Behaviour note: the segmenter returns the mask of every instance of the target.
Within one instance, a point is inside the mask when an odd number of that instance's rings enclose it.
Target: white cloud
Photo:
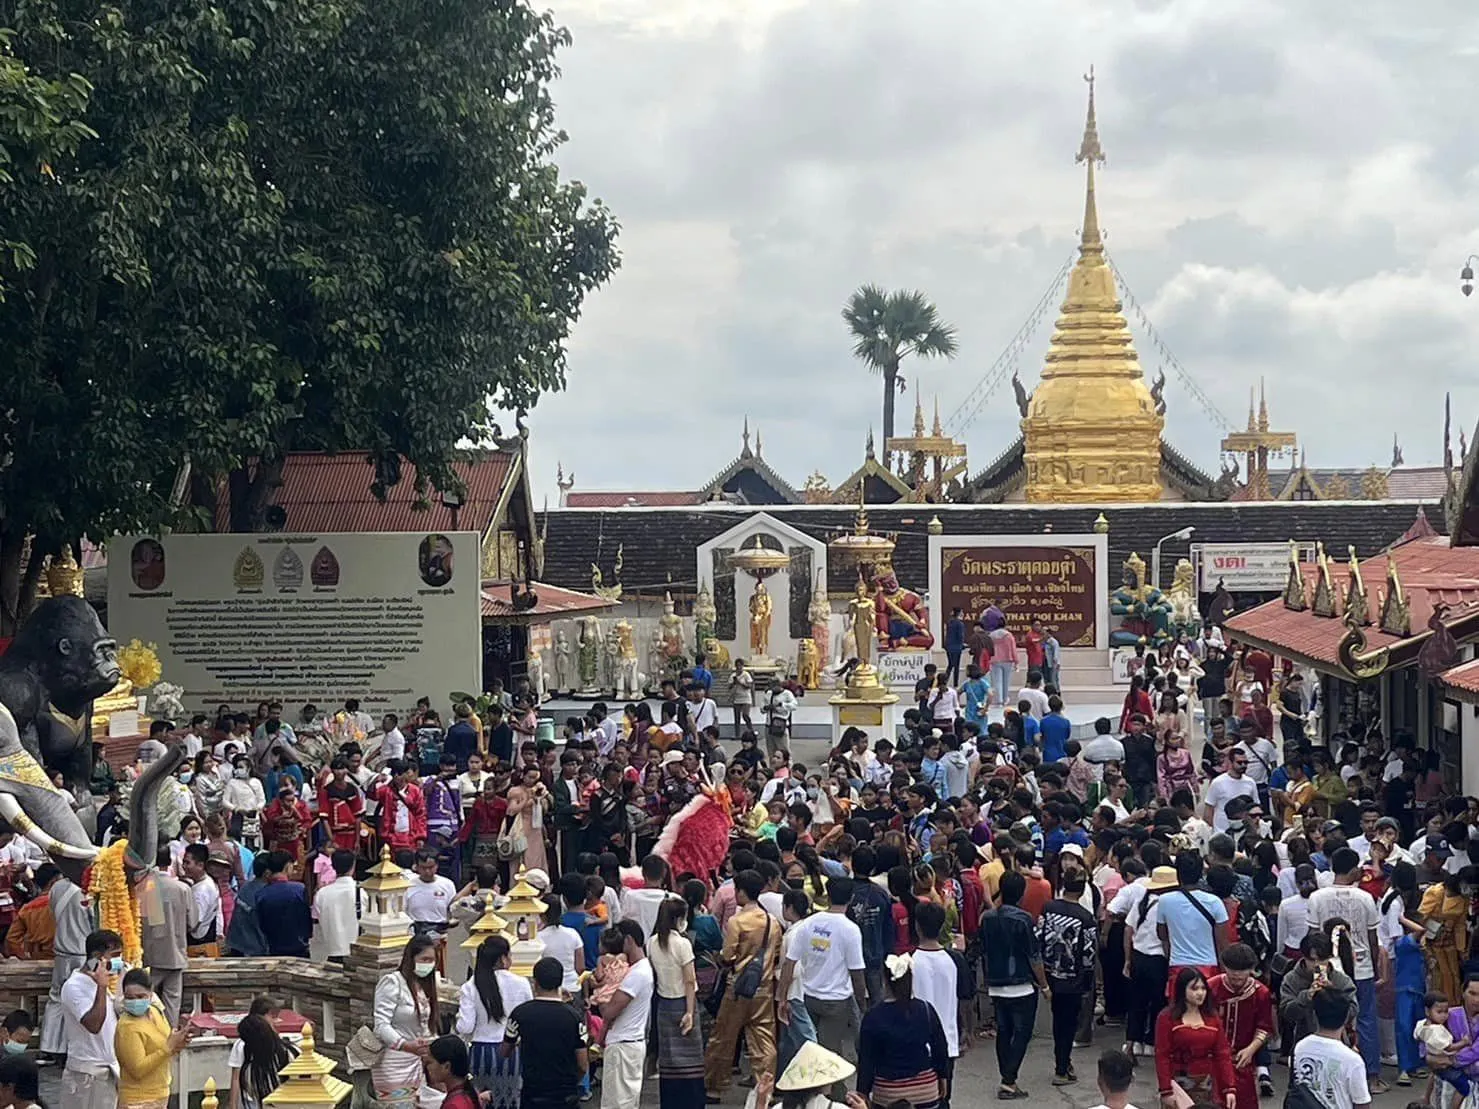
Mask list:
[[[695,487],[735,455],[744,413],[763,426],[767,457],[797,486],[818,467],[836,482],[857,465],[868,427],[879,425],[879,382],[854,363],[838,310],[861,282],[922,287],[961,330],[960,359],[905,371],[948,413],[969,397],[1071,249],[1082,211],[1082,171],[1072,163],[1083,120],[1082,70],[1097,63],[1101,133],[1109,158],[1099,193],[1111,250],[1168,346],[1229,417],[1242,421],[1249,386],[1266,376],[1277,416],[1299,434],[1313,464],[1362,465],[1384,455],[1396,430],[1412,463],[1438,459],[1443,390],[1453,388],[1458,422],[1479,417],[1479,391],[1466,370],[1479,335],[1479,306],[1458,296],[1456,270],[1479,242],[1468,100],[1479,11],[1453,0],[1415,0],[1401,8],[1360,0],[1340,9],[1270,0],[1158,0],[984,5],[971,0],[916,0],[908,6],[831,0],[564,0],[555,11],[575,35],[556,94],[570,141],[561,163],[609,203],[622,223],[623,270],[590,300],[570,346],[569,391],[544,400],[532,418],[535,487],[552,492],[555,458],[578,471],[581,488]],[[1173,376],[1167,391],[1173,442],[1215,471],[1217,429]],[[975,467],[992,459],[1017,432],[1010,390],[1004,384],[966,434]],[[1031,387],[1055,312],[1016,362]],[[1162,358],[1134,320],[1148,375]]]

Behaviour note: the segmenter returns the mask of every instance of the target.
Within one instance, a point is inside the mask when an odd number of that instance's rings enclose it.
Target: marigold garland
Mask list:
[[[157,653],[157,647],[154,643],[145,644],[135,637],[125,646],[118,650],[117,657],[122,675],[139,689],[148,689],[157,683],[162,675],[162,666]]]
[[[123,960],[134,968],[143,964],[140,918],[136,899],[128,883],[124,862],[127,840],[120,839],[102,849],[92,866],[92,876],[89,889],[98,904],[100,928],[111,931],[123,938]]]

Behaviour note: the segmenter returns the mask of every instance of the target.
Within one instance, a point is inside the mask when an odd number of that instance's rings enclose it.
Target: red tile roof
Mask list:
[[[1479,658],[1454,667],[1439,675],[1439,682],[1444,685],[1479,696]]]
[[[481,616],[486,617],[519,617],[551,618],[611,607],[613,603],[599,596],[564,589],[539,582],[530,583],[538,601],[532,609],[516,609],[512,603],[512,586],[506,582],[484,582],[481,593]]]
[[[660,491],[656,492],[591,491],[587,492],[571,492],[566,496],[564,507],[579,508],[663,507],[683,506],[702,503],[704,496],[696,491]]]
[[[369,491],[376,473],[364,454],[295,452],[287,456],[282,485],[271,495],[271,503],[282,507],[288,516],[282,530],[293,532],[387,532],[418,531],[428,527],[451,529],[454,516],[435,490],[427,492],[428,506],[417,507],[415,466],[403,462],[401,482],[389,490],[383,504]],[[487,449],[470,462],[455,466],[467,489],[456,518],[457,530],[483,532],[487,531],[513,469],[514,453]],[[219,531],[229,529],[228,507],[223,496],[216,523]]]
[[[1412,634],[1422,634],[1437,601],[1448,605],[1445,623],[1479,612],[1479,548],[1450,548],[1445,537],[1433,536],[1404,544],[1390,551],[1410,607]],[[1315,616],[1312,611],[1295,612],[1286,608],[1280,598],[1230,618],[1225,629],[1233,636],[1258,641],[1273,649],[1339,669],[1336,648],[1346,629],[1341,618]],[[1373,622],[1379,620],[1378,591],[1384,591],[1387,572],[1386,557],[1375,557],[1360,564],[1361,576],[1368,595]],[[1374,625],[1364,629],[1368,650],[1404,642],[1403,638],[1387,634]],[[1350,576],[1347,562],[1332,562],[1332,582],[1343,589]],[[1302,567],[1307,588],[1313,581],[1318,569],[1311,563]]]

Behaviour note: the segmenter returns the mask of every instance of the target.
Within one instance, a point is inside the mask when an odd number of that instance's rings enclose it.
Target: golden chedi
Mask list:
[[[1087,164],[1087,190],[1079,257],[1072,271],[1039,385],[1031,396],[1023,426],[1027,475],[1026,500],[1041,503],[1155,502],[1160,500],[1160,438],[1164,420],[1144,379],[1105,253],[1098,221],[1095,192],[1095,165],[1105,161],[1097,133],[1092,70],[1086,128],[1077,160]]]

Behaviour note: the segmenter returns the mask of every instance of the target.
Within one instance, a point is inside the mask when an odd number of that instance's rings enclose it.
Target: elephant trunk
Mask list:
[[[168,745],[165,753],[144,769],[134,785],[129,797],[129,847],[127,853],[127,863],[135,869],[146,869],[154,866],[159,846],[157,796],[160,788],[174,773],[186,757],[183,745],[177,741]]]

